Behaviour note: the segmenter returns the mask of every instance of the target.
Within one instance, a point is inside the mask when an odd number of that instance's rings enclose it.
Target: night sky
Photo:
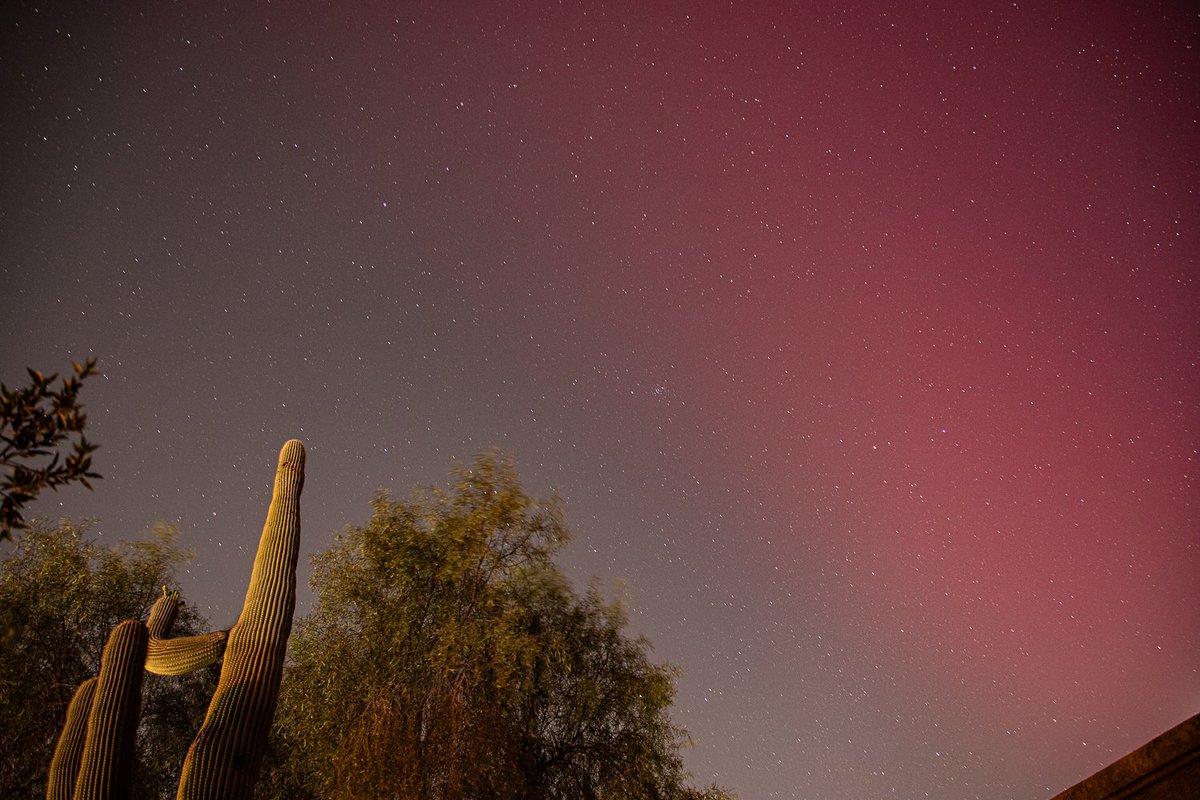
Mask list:
[[[175,521],[196,555],[182,589],[219,626],[239,611],[280,445],[294,435],[308,445],[302,565],[346,525],[366,522],[375,490],[442,484],[452,463],[493,445],[512,455],[532,493],[562,492],[574,540],[560,560],[580,588],[592,576],[629,603],[632,628],[683,671],[673,716],[696,740],[684,759],[695,777],[755,798],[1047,798],[1200,710],[1199,367],[1200,17],[1184,3],[950,3],[897,11],[892,3],[235,3],[18,3],[6,12],[0,44],[0,380],[20,385],[26,364],[49,372],[94,354],[104,374],[84,388],[100,483],[40,500],[34,514],[95,518],[103,542],[131,537],[156,520]]]

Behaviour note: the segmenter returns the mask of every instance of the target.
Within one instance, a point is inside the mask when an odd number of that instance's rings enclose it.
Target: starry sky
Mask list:
[[[0,380],[21,384],[26,364],[49,372],[94,354],[104,374],[84,386],[102,482],[39,500],[35,514],[95,518],[102,541],[131,537],[156,520],[175,521],[195,555],[182,588],[220,626],[237,616],[280,445],[294,435],[308,444],[303,560],[369,514],[374,491],[444,483],[450,465],[493,445],[513,455],[531,492],[561,492],[575,537],[560,562],[580,587],[592,576],[629,602],[632,628],[683,671],[673,715],[695,738],[684,759],[698,783],[719,782],[747,798],[1047,798],[1200,710],[1200,544],[1198,540],[1200,157],[1200,17],[1184,3],[781,3],[516,3],[15,3],[0,33]]]

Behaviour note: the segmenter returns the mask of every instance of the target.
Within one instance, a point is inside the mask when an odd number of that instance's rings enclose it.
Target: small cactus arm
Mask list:
[[[281,450],[270,504],[241,615],[229,632],[220,678],[201,729],[189,749],[182,770],[177,798],[182,800],[251,798],[275,710],[295,603],[296,570],[300,536],[299,500],[304,478],[304,446],[292,439]]]
[[[179,592],[170,590],[164,584],[162,593],[152,606],[147,617],[146,625],[151,639],[168,637],[178,614],[180,603],[180,597]]]
[[[114,627],[102,653],[100,670],[88,718],[86,736],[74,789],[73,800],[116,800],[129,797],[134,765],[134,742],[139,720],[142,680],[149,636],[146,626],[138,620],[127,620]]]
[[[160,675],[173,676],[183,675],[215,663],[225,650],[228,635],[228,631],[215,631],[207,634],[171,639],[150,639],[145,669],[149,672]]]
[[[214,663],[223,654],[228,634],[227,630],[192,636],[172,639],[168,637],[179,608],[179,591],[168,591],[164,585],[164,591],[152,607],[146,624],[150,635],[145,667],[148,672],[160,675],[176,676],[186,674]]]
[[[65,723],[57,743],[50,765],[46,794],[47,800],[72,800],[75,782],[78,775],[87,732],[87,724],[98,679],[93,676],[80,684],[68,706]]]

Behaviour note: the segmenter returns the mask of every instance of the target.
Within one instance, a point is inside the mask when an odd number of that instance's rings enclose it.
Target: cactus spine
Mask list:
[[[177,798],[182,800],[251,798],[276,705],[286,649],[294,608],[300,527],[299,500],[304,478],[304,447],[298,440],[287,441],[280,453],[272,499],[258,549],[242,613],[230,631],[219,681],[204,721],[185,759]]]

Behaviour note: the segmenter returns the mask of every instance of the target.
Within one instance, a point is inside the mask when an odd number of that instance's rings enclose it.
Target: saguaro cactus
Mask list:
[[[241,615],[230,631],[219,681],[203,724],[185,758],[177,797],[182,800],[251,798],[276,705],[286,649],[295,604],[296,572],[300,533],[299,500],[304,478],[304,447],[298,440],[286,442],[281,452],[271,502]]]
[[[164,593],[152,608],[146,624],[149,632],[149,642],[145,666],[146,671],[160,675],[176,676],[186,674],[214,663],[223,653],[229,631],[218,631],[189,637],[167,638],[178,611],[179,595],[177,591],[169,592],[164,586]]]
[[[243,610],[232,630],[175,639],[167,638],[178,610],[179,594],[165,590],[152,608],[146,624],[131,619],[115,627],[102,656],[100,677],[84,682],[74,696],[51,764],[48,800],[107,800],[129,796],[143,670],[176,676],[212,663],[225,652],[221,674],[205,719],[184,761],[177,798],[251,798],[275,709],[295,603],[295,573],[299,549],[299,500],[304,478],[304,447],[293,439],[281,449],[270,507],[257,552]]]
[[[160,674],[178,675],[211,664],[220,656],[226,636],[225,631],[173,640],[167,639],[178,612],[179,593],[165,590],[152,607],[145,625],[131,619],[114,628],[102,656],[100,676],[87,679],[77,690],[68,708],[66,720],[52,759],[47,786],[47,800],[70,800],[87,797],[106,798],[127,796],[131,775],[143,669]],[[96,702],[98,685],[104,687],[100,703]],[[86,754],[88,769],[83,769]]]
[[[143,669],[149,637],[145,625],[138,620],[127,620],[114,627],[102,654],[100,670],[87,725],[87,734],[74,792],[75,800],[112,800],[129,797],[134,763],[134,741],[139,718]]]
[[[87,726],[98,678],[93,677],[86,680],[78,687],[68,707],[65,723],[50,765],[47,793],[48,800],[72,800],[86,738]]]

